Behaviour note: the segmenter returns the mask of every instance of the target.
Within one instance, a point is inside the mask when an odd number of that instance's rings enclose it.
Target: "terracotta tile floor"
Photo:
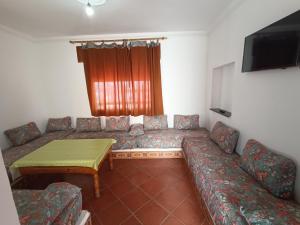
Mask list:
[[[101,197],[95,200],[94,195],[92,179],[88,176],[72,175],[63,176],[61,179],[81,187],[83,195],[83,208],[89,210],[92,214],[93,225],[213,225],[204,203],[198,200],[188,173],[187,167],[183,159],[150,159],[148,160],[114,160],[114,170],[110,171],[106,162],[101,171]]]
[[[93,215],[93,224],[96,225],[160,225],[207,225],[212,224],[205,206],[198,201],[193,189],[184,160],[180,159],[153,159],[149,160],[114,160],[115,169],[111,172],[105,164],[101,172],[102,183],[102,190],[100,199],[94,199],[92,192],[84,196],[84,207],[91,211]]]

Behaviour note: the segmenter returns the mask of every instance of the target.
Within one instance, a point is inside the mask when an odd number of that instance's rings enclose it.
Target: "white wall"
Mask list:
[[[297,198],[300,202],[300,149],[299,145],[300,129],[300,105],[299,101],[300,97],[300,72],[299,68],[291,68],[284,70],[272,70],[248,73],[241,73],[244,42],[244,37],[300,9],[300,0],[263,0],[246,0],[231,14],[226,18],[209,34],[208,55],[208,71],[207,96],[207,110],[210,104],[211,94],[211,74],[214,67],[235,61],[235,69],[233,81],[232,117],[227,119],[212,112],[208,111],[207,127],[211,127],[216,120],[221,120],[237,128],[241,131],[241,136],[238,147],[238,152],[242,153],[242,149],[248,139],[253,138],[263,143],[270,148],[291,158],[297,163],[298,175],[296,184]]]
[[[37,69],[37,56],[36,45],[29,41],[1,29],[0,30],[0,102],[1,106],[0,113],[0,146],[3,148],[7,147],[9,144],[6,138],[3,134],[3,131],[10,128],[16,127],[31,121],[36,121],[38,125],[41,129],[44,129],[44,120],[47,116],[47,111],[39,76],[39,72]]]
[[[168,40],[162,42],[162,59],[161,63],[162,69],[162,81],[164,108],[169,120],[169,125],[173,127],[173,114],[179,113],[186,114],[200,113],[202,124],[204,124],[205,106],[206,62],[207,53],[206,50],[206,35],[199,32],[188,33],[165,34],[156,34],[153,36],[167,36]],[[91,116],[89,106],[86,88],[83,64],[77,62],[77,58],[75,46],[70,44],[67,40],[59,40],[43,41],[39,43],[40,73],[44,83],[43,89],[46,94],[46,100],[48,107],[50,116],[60,116],[71,115],[72,117]],[[133,37],[129,34],[125,34],[120,36],[99,36],[96,38],[122,38]],[[139,36],[150,36],[147,34],[139,34]]]
[[[1,224],[10,225],[19,225],[19,221],[18,216],[13,198],[12,193],[7,175],[2,156],[2,153],[0,149],[0,197],[1,201],[0,208],[0,212]]]

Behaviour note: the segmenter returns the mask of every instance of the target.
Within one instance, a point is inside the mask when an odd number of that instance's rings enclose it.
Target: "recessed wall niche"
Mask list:
[[[230,63],[226,64],[216,67],[213,69],[212,78],[211,109],[211,110],[215,112],[223,115],[227,117],[231,117],[232,107],[232,93],[233,77],[235,65],[234,61]]]

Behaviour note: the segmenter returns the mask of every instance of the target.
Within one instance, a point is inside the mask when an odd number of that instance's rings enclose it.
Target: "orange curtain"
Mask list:
[[[78,61],[84,63],[87,90],[88,94],[91,112],[93,116],[143,115],[159,115],[163,114],[163,106],[161,84],[160,61],[160,46],[146,46],[144,47],[133,47],[129,48],[125,47],[103,48],[85,48],[77,47],[77,51]]]

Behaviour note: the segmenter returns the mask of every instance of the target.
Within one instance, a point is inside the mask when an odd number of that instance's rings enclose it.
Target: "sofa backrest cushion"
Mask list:
[[[174,128],[177,129],[183,130],[186,129],[198,129],[199,127],[199,115],[174,115]]]
[[[4,132],[14,147],[15,146],[19,146],[25,144],[30,141],[40,137],[41,135],[41,133],[39,129],[35,123],[33,122],[31,122],[27,124],[19,127],[7,130]]]
[[[262,186],[275,196],[284,199],[290,199],[293,197],[295,181],[296,177],[296,167],[294,162],[290,159],[278,154],[273,152],[268,149],[262,144],[255,140],[249,140],[246,145],[243,152],[241,163],[241,168],[256,179]]]
[[[46,127],[46,132],[64,131],[72,129],[72,124],[71,117],[67,116],[69,117],[59,118],[49,118],[48,120],[47,129]]]
[[[234,152],[239,136],[239,132],[236,130],[226,125],[219,121],[219,122],[216,123],[211,132],[210,135],[211,140],[217,144],[223,151],[229,154],[231,154]]]
[[[143,124],[133,124],[132,126],[131,124],[129,135],[132,136],[139,136],[144,135],[144,128]]]
[[[144,126],[144,130],[156,130],[167,129],[168,127],[167,116],[165,115],[161,115],[157,116],[144,116],[143,120]]]
[[[96,132],[101,131],[101,119],[99,118],[77,118],[76,127],[76,131],[79,132]]]
[[[108,131],[128,131],[130,127],[130,117],[128,116],[121,116],[119,117],[106,117],[106,126],[105,130]]]

